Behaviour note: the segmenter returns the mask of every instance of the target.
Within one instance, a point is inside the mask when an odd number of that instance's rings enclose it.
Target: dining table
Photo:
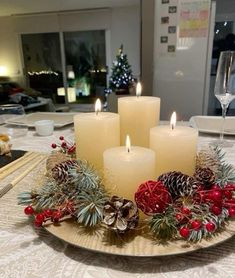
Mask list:
[[[223,242],[211,247],[197,250],[193,252],[169,256],[142,257],[124,256],[103,253],[74,246],[57,238],[49,233],[43,228],[35,228],[31,220],[24,213],[24,207],[17,204],[17,197],[20,192],[34,188],[38,181],[38,174],[43,171],[46,162],[44,159],[41,163],[0,199],[0,278],[52,278],[113,278],[117,277],[128,278],[134,277],[143,278],[157,277],[188,278],[210,277],[213,278],[224,278],[235,277],[235,237],[233,236]],[[30,152],[50,153],[52,151],[51,144],[59,142],[59,137],[64,136],[67,140],[74,141],[74,130],[72,125],[69,125],[55,130],[51,136],[38,136],[34,129],[30,129],[25,136],[11,139],[12,147],[13,150],[24,150]],[[235,136],[228,136],[224,139],[231,143],[229,147],[224,148],[225,158],[227,162],[235,165]],[[201,148],[210,144],[214,141],[218,139],[218,134],[210,134],[200,133],[198,147]],[[0,181],[0,189],[22,172],[26,166],[22,167]]]

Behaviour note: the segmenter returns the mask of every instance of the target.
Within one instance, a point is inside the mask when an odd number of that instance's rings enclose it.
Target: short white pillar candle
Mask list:
[[[150,131],[150,148],[155,151],[156,155],[157,162],[156,167],[156,175],[158,176],[169,171],[180,171],[185,174],[191,175],[195,172],[196,155],[197,149],[198,131],[193,128],[185,126],[175,126],[174,120],[174,116],[172,115],[171,125],[153,127]]]
[[[138,188],[141,183],[155,178],[155,155],[154,151],[146,148],[134,146],[130,147],[127,142],[127,147],[123,146],[109,149],[104,152],[104,170],[105,184],[109,189],[113,190],[112,194],[116,195],[121,196],[130,200],[134,200],[134,195]]]

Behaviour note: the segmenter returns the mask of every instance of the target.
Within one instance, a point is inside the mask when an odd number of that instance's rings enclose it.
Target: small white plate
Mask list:
[[[200,131],[198,132],[207,133],[213,133],[217,134],[220,133],[221,128],[222,124],[222,117],[216,116],[194,116],[190,118],[189,122],[190,126],[191,126],[198,129]],[[225,122],[224,130],[224,134],[229,135],[235,135],[235,117],[226,117]]]
[[[6,123],[11,124],[15,124],[19,126],[20,125],[24,126],[33,127],[35,126],[35,122],[41,120],[53,120],[54,122],[54,126],[58,128],[61,127],[68,125],[73,123],[73,116],[79,113],[65,113],[47,112],[37,112],[25,115],[19,116],[16,118],[12,118],[6,121]]]

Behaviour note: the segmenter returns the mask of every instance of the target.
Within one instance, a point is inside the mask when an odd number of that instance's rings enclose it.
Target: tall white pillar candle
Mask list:
[[[103,112],[97,112],[102,109],[98,108],[96,113],[83,113],[75,115],[74,118],[75,138],[76,144],[76,154],[77,158],[85,159],[95,166],[98,170],[102,170],[103,166],[103,153],[106,149],[117,146],[120,146],[120,124],[119,115],[115,113]]]
[[[130,148],[122,146],[120,147],[112,148],[105,151],[103,156],[104,158],[104,169],[105,185],[111,190],[114,195],[118,195],[131,200],[134,200],[134,195],[138,188],[141,183],[155,178],[155,155],[154,151],[146,148],[134,146]]]
[[[184,126],[178,126],[172,127],[172,124],[170,125],[153,127],[150,131],[150,148],[155,151],[156,155],[157,162],[156,167],[156,175],[158,176],[169,171],[180,171],[186,174],[191,175],[194,173],[195,169],[197,146],[198,135],[198,131],[190,127]]]
[[[145,147],[149,147],[149,132],[152,127],[158,125],[160,112],[160,98],[147,96],[141,96],[141,86],[137,84],[136,96],[124,97],[118,99],[118,112],[120,116],[121,145],[125,145],[125,139],[127,134],[129,134],[131,138],[133,145]]]

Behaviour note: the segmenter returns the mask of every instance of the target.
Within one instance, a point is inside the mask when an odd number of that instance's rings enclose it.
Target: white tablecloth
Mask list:
[[[149,258],[141,258],[125,257],[101,254],[85,250],[71,246],[63,242],[48,234],[43,230],[37,231],[33,228],[28,219],[23,213],[23,208],[17,205],[16,197],[18,193],[30,186],[34,187],[36,176],[39,168],[29,175],[7,194],[0,199],[0,277],[14,278],[12,277],[22,278],[26,277],[33,278],[43,277],[44,278],[78,278],[83,277],[108,278],[121,277],[125,278],[136,277],[171,277],[178,278],[189,277],[194,278],[205,277],[222,278],[235,277],[235,257],[234,253],[235,241],[234,237],[223,243],[211,248],[173,257]],[[73,132],[71,128],[64,129],[55,131],[53,135],[48,137],[39,137],[35,135],[34,131],[30,131],[27,136],[12,140],[14,149],[22,149],[30,151],[34,151],[49,152],[51,149],[50,144],[59,141],[58,137],[62,135],[70,139],[73,139]],[[235,145],[227,150],[226,158],[228,162],[235,164]],[[200,146],[207,144],[216,138],[206,137],[200,137]],[[9,177],[0,182],[0,188],[13,178]]]

